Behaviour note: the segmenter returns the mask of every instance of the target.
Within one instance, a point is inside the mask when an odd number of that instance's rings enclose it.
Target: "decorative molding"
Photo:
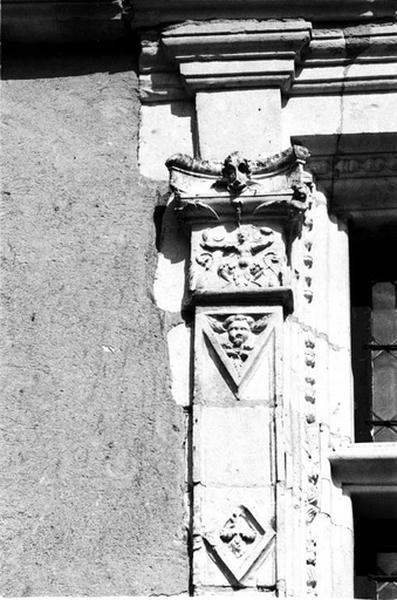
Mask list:
[[[305,454],[304,469],[306,474],[305,497],[306,519],[306,585],[309,593],[316,595],[317,581],[317,544],[315,527],[313,525],[319,511],[319,500],[320,496],[319,483],[319,476],[320,470],[319,459],[320,453],[318,433],[318,427],[315,410],[316,400],[316,381],[314,375],[314,371],[316,364],[316,344],[314,336],[308,332],[304,340],[305,384],[304,388],[305,410]]]
[[[312,177],[302,169],[310,153],[305,147],[294,146],[281,153],[270,157],[260,157],[254,160],[245,157],[236,151],[227,156],[223,162],[205,161],[181,154],[175,154],[166,161],[166,165],[170,172],[170,186],[176,197],[176,209],[182,218],[191,223],[196,219],[201,220],[206,218],[210,221],[234,215],[237,223],[244,215],[254,219],[262,218],[266,214],[284,215],[292,218],[301,216],[307,208],[307,200],[311,190]]]
[[[219,530],[206,533],[202,536],[208,551],[216,563],[233,585],[238,584],[242,587],[244,586],[244,579],[263,555],[267,554],[274,542],[275,532],[270,526],[266,531],[245,506],[241,505],[235,509]]]
[[[313,282],[313,277],[312,272],[314,259],[312,250],[313,244],[313,237],[312,233],[313,227],[313,221],[310,215],[310,209],[305,214],[303,222],[302,231],[303,252],[304,250],[302,272],[303,276],[302,280],[303,286],[303,296],[308,304],[311,304],[313,297],[313,290],[312,286]]]
[[[372,23],[340,28],[314,30],[310,44],[306,50],[302,62],[303,66],[290,91],[290,95],[320,94],[342,92],[378,92],[397,89],[397,24],[393,23],[380,24]]]
[[[218,358],[220,363],[228,375],[237,400],[239,400],[239,393],[242,385],[254,367],[260,353],[268,342],[272,328],[268,329],[271,313],[260,314],[228,313],[221,314],[208,314],[203,330],[205,336],[210,343]]]
[[[315,156],[310,161],[310,167],[318,180],[340,180],[353,179],[358,178],[363,179],[367,178],[372,179],[377,176],[391,178],[397,178],[397,154],[381,153],[373,153],[369,154],[352,154],[345,156]]]
[[[374,223],[378,217],[397,219],[397,198],[395,191],[397,184],[397,136],[394,132],[384,133],[373,133],[340,134],[302,136],[295,138],[296,143],[309,144],[311,151],[311,155],[307,162],[307,167],[316,179],[317,187],[326,194],[330,204],[330,211],[344,218],[365,219],[368,224]]]
[[[146,102],[156,102],[184,98],[202,90],[279,87],[285,96],[320,95],[334,93],[377,92],[397,90],[397,23],[376,23],[353,25],[343,28],[312,28],[310,16],[310,22],[301,18],[280,20],[273,18],[261,21],[235,19],[196,21],[170,26],[155,37],[150,33],[143,41],[143,51],[140,70],[142,98]]]
[[[190,21],[165,28],[156,40],[151,33],[143,41],[143,53],[140,66],[142,99],[147,102],[151,102],[182,98],[197,91],[218,89],[255,88],[275,86],[285,91],[289,88],[294,78],[302,50],[310,41],[312,24],[301,19],[267,20],[260,21],[235,19],[215,20],[211,19],[207,21]],[[177,73],[181,78],[174,78]]]
[[[226,157],[223,162],[211,161],[194,158],[184,154],[178,154],[172,155],[166,162],[167,169],[178,168],[193,173],[199,173],[214,176],[220,178],[218,184],[228,188],[229,180],[230,167],[233,167],[234,172],[238,171],[246,175],[246,180],[250,180],[252,176],[269,175],[274,175],[294,167],[299,163],[304,165],[310,156],[308,149],[302,146],[295,145],[278,154],[272,156],[260,157],[256,159],[249,159],[241,154],[239,151],[235,151]],[[235,189],[233,188],[229,191],[239,193],[243,190],[239,188]]]

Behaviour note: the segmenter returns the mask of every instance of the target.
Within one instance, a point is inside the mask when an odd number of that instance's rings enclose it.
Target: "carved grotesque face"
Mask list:
[[[249,323],[245,320],[236,319],[231,321],[227,329],[230,342],[231,342],[234,347],[240,347],[247,343],[250,337],[251,333],[251,329]]]
[[[233,153],[226,158],[222,174],[227,184],[227,188],[234,193],[239,193],[245,188],[250,177],[250,169],[248,161],[238,153]]]
[[[247,239],[248,235],[241,231],[239,231],[237,235],[237,239],[240,244],[244,243]]]

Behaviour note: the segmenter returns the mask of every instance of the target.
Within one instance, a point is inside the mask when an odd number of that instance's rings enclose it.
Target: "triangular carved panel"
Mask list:
[[[273,321],[271,313],[258,314],[244,313],[226,313],[224,314],[207,314],[203,327],[204,334],[210,343],[216,355],[219,362],[223,367],[228,376],[232,388],[237,397],[242,386],[255,366],[262,351],[272,337]]]

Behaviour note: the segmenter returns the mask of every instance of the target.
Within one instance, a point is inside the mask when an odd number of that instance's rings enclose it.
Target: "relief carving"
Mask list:
[[[320,466],[318,460],[319,453],[318,426],[316,416],[316,381],[314,375],[314,370],[316,366],[316,343],[314,335],[309,332],[304,340],[305,380],[305,399],[306,403],[305,418],[306,422],[305,429],[305,452],[306,456],[304,464],[306,479],[305,501],[306,523],[306,583],[309,594],[316,596],[317,580],[317,565],[316,534],[315,521],[320,509],[319,504],[320,496],[319,479]]]
[[[222,179],[217,182],[219,186],[225,186],[232,194],[240,194],[248,185],[252,185],[251,174],[252,174],[250,162],[237,151],[231,154],[225,159],[222,171]]]
[[[175,198],[175,209],[180,218],[187,223],[204,220],[222,220],[224,216],[234,215],[236,221],[239,225],[243,215],[255,218],[260,214],[276,213],[288,223],[294,223],[299,229],[302,216],[307,208],[313,182],[311,174],[304,171],[303,167],[310,154],[306,148],[299,146],[294,146],[276,155],[252,159],[247,157],[238,151],[231,152],[223,161],[211,161],[194,158],[184,154],[174,154],[165,163],[170,172],[170,186]]]
[[[335,170],[339,176],[351,174],[358,174],[362,173],[365,174],[390,172],[392,173],[397,171],[397,157],[388,155],[381,156],[367,157],[362,158],[358,155],[353,158],[347,159],[339,159],[335,166]]]
[[[220,538],[236,557],[241,557],[247,550],[257,537],[257,534],[247,519],[244,511],[240,508],[238,511],[234,512],[232,516],[228,519],[220,533]]]
[[[252,571],[259,558],[269,551],[275,536],[275,532],[270,526],[266,531],[245,506],[239,505],[220,530],[206,533],[202,535],[208,551],[228,579],[232,579],[232,583],[243,585],[243,581],[247,574]]]
[[[207,323],[203,330],[205,334],[232,380],[236,389],[236,395],[238,400],[238,389],[250,368],[254,362],[262,346],[259,339],[267,327],[269,316],[264,314],[258,317],[242,314],[231,314],[233,315],[211,316],[207,316]]]
[[[267,227],[256,227],[248,225],[243,225],[231,233],[213,232],[207,229],[202,233],[198,251],[193,259],[196,266],[196,277],[193,277],[193,289],[202,290],[209,286],[217,284],[219,290],[228,290],[232,288],[245,288],[250,287],[257,288],[280,287],[285,283],[286,260],[284,250],[276,239],[273,230]]]
[[[281,171],[295,166],[296,163],[305,164],[310,155],[309,151],[303,146],[295,145],[282,152],[271,156],[260,156],[254,160],[249,160],[239,152],[235,151],[228,155],[223,162],[217,161],[210,161],[192,157],[188,155],[179,153],[173,155],[167,159],[166,164],[168,169],[176,168],[212,176],[227,178],[227,169],[228,165],[233,164],[236,168],[240,163],[245,162],[248,167],[247,177],[271,174],[276,174]],[[241,172],[245,171],[244,167]]]

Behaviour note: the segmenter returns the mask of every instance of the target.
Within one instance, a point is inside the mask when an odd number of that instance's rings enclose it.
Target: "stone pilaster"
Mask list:
[[[167,161],[174,206],[181,220],[190,233],[191,248],[187,304],[194,316],[194,380],[192,404],[192,462],[191,466],[193,559],[192,564],[193,587],[196,594],[217,590],[248,589],[281,596],[287,593],[288,568],[286,554],[304,506],[305,498],[300,499],[301,509],[291,515],[287,481],[287,456],[295,451],[290,445],[294,427],[283,364],[285,353],[285,319],[294,311],[294,296],[300,286],[291,260],[294,245],[301,244],[306,212],[310,204],[312,180],[303,167],[309,152],[301,147],[294,147],[278,155],[248,160],[242,153],[234,152],[222,162],[194,159],[185,155],[175,155]],[[302,529],[300,554],[304,565],[306,540]]]

